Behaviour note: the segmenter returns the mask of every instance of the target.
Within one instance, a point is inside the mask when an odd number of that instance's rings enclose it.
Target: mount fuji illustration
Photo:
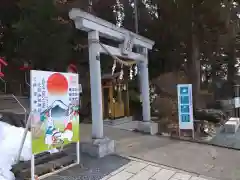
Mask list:
[[[51,113],[51,117],[56,118],[62,117],[64,116],[68,116],[69,114],[69,106],[68,106],[60,100],[55,100],[46,110],[41,113],[42,114],[44,114],[48,112],[50,115]]]

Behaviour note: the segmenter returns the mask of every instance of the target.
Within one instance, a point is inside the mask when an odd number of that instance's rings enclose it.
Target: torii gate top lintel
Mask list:
[[[74,20],[76,28],[87,32],[94,31],[98,31],[100,35],[100,36],[115,40],[122,42],[130,35],[132,39],[134,45],[138,47],[144,47],[142,48],[152,49],[153,45],[154,45],[154,41],[151,40],[127,30],[122,28],[120,28],[113,24],[107,21],[92,15],[79,9],[75,8],[74,8],[69,12],[69,16],[71,20]]]

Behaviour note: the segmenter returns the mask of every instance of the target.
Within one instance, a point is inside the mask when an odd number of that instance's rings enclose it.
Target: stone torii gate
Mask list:
[[[136,60],[139,68],[140,82],[143,114],[142,115],[144,120],[139,122],[138,130],[152,134],[156,134],[158,129],[156,123],[151,122],[150,106],[149,87],[148,58],[148,49],[152,49],[154,42],[148,39],[122,28],[117,27],[117,26],[102,19],[96,17],[79,9],[74,8],[69,13],[70,19],[74,21],[76,28],[83,31],[88,32],[89,54],[90,77],[91,89],[92,127],[92,141],[90,142],[81,143],[81,147],[82,151],[94,156],[102,157],[115,151],[115,145],[114,141],[104,137],[103,126],[102,98],[101,75],[101,70],[100,53],[109,54],[113,56]],[[100,42],[99,37],[110,39],[120,43],[118,48],[103,44]],[[137,53],[132,52],[133,47],[138,49]]]

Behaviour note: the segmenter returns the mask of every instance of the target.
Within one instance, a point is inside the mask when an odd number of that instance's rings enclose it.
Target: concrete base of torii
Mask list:
[[[151,122],[145,122],[139,121],[139,123],[137,129],[139,132],[146,133],[152,135],[156,135],[158,132],[158,124],[150,121]]]
[[[100,158],[106,156],[106,155],[110,155],[115,153],[115,141],[110,139],[106,137],[102,139],[92,139],[91,141],[85,142],[81,142],[81,152],[86,153],[91,156],[94,157]]]

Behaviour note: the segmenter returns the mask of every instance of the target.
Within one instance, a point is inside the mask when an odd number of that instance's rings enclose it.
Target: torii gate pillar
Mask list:
[[[100,53],[108,54],[107,49],[112,55],[130,59],[137,61],[139,66],[140,72],[140,80],[142,101],[143,113],[143,121],[139,122],[138,130],[142,131],[147,132],[151,134],[156,134],[158,125],[155,123],[151,122],[150,105],[149,88],[148,65],[148,49],[152,49],[154,42],[148,39],[116,26],[104,20],[82,11],[79,9],[72,9],[69,13],[69,17],[74,21],[76,28],[83,31],[88,32],[89,50],[90,81],[91,87],[91,95],[92,117],[92,142],[81,142],[81,150],[93,156],[103,157],[104,156],[115,152],[115,142],[104,136],[103,127],[102,98],[101,76],[101,72]],[[114,47],[106,45],[101,43],[102,45],[99,44],[99,36],[107,38],[119,42],[119,48]],[[133,46],[137,47],[140,51],[137,53],[132,52]]]
[[[91,97],[92,117],[92,121],[93,119],[92,126],[92,138],[95,139],[101,139],[104,137],[103,130],[103,123],[102,100],[102,94],[101,77],[101,73],[100,54],[99,55],[100,49],[99,45],[97,42],[99,39],[99,32],[97,31],[93,31],[88,33],[88,37],[89,41],[93,40],[96,42],[89,43],[89,61],[90,73],[91,93]]]

